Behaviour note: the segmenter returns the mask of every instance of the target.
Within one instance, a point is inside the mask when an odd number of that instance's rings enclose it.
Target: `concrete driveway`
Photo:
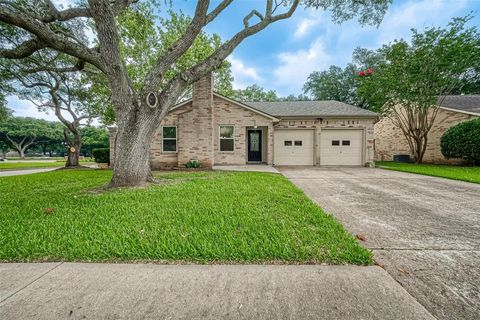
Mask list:
[[[445,179],[379,169],[361,168],[344,168],[278,167],[276,168],[328,212],[333,214],[353,235],[364,234],[367,238],[363,245],[372,250],[378,263],[383,264],[388,273],[435,316],[440,319],[480,319],[480,185]]]

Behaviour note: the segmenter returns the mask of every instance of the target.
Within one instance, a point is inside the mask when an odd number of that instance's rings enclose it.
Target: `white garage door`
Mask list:
[[[362,165],[363,135],[363,130],[327,129],[322,129],[320,135],[320,165],[340,165],[353,166]]]
[[[274,135],[274,165],[313,165],[314,157],[314,130],[301,130],[293,129],[291,130],[275,130]]]

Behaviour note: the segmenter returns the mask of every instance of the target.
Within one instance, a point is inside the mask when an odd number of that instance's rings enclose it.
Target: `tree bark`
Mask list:
[[[17,151],[19,151],[20,159],[25,159],[25,150],[21,148]]]
[[[115,157],[113,165],[113,176],[109,186],[114,188],[121,187],[143,186],[152,181],[153,177],[151,173],[149,154],[150,144],[158,124],[156,121],[142,122],[136,123],[131,117],[124,127],[118,129],[115,139]]]
[[[64,133],[65,137],[65,141],[66,141],[68,146],[67,153],[66,168],[72,167],[76,167],[80,166],[79,161],[80,152],[81,146],[81,135],[79,131],[79,130],[72,131],[67,129],[66,129]],[[73,139],[69,139],[67,132],[68,130],[73,135]]]

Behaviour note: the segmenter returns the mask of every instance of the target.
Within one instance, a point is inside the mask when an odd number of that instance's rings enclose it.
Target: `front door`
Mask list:
[[[248,161],[251,162],[258,162],[262,161],[262,131],[260,130],[248,130]]]

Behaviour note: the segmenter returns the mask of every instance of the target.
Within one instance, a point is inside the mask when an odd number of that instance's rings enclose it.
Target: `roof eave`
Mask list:
[[[454,108],[442,106],[440,106],[440,109],[443,109],[449,111],[461,113],[466,114],[477,116],[480,116],[480,113],[464,110],[462,110]]]
[[[379,118],[381,114],[363,115],[356,115],[353,114],[349,115],[276,115],[277,118],[282,119],[290,119],[311,118],[316,118],[314,119],[321,118],[353,118],[351,117],[358,118]]]

